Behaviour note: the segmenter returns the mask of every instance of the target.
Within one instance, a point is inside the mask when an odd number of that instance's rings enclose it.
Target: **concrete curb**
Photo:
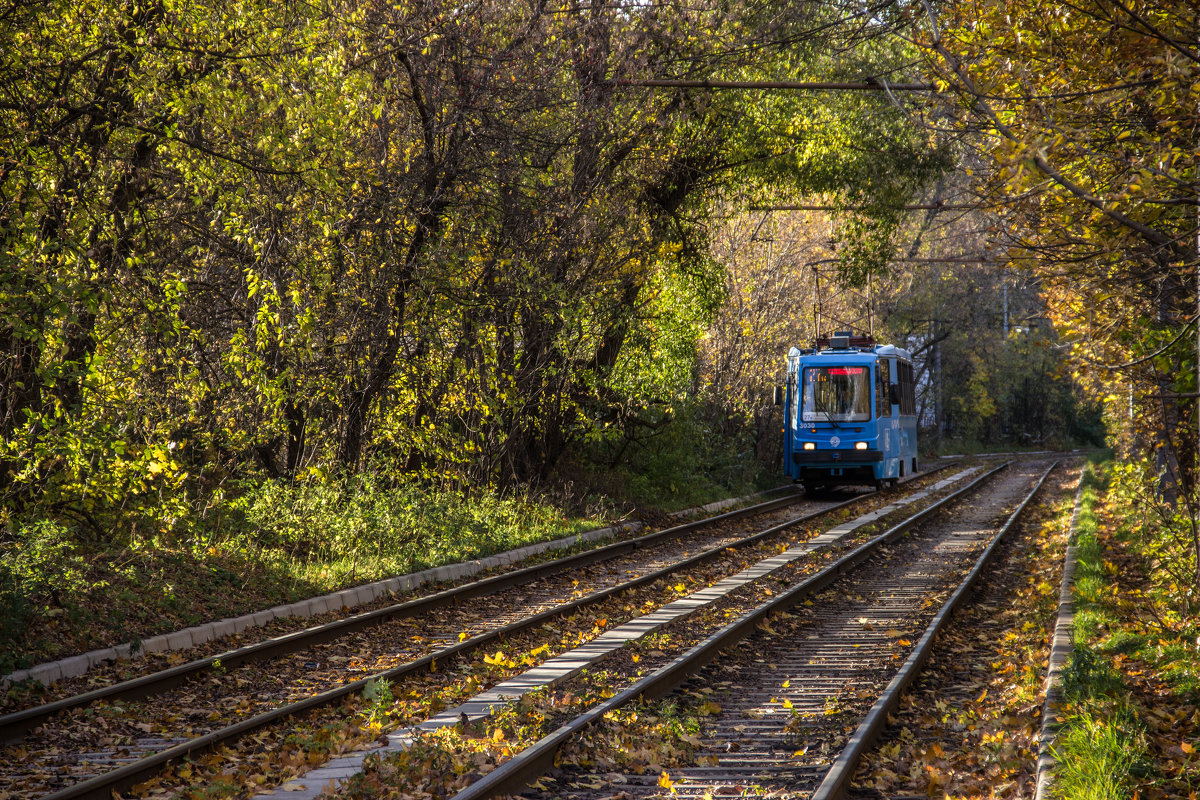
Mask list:
[[[325,595],[150,637],[142,641],[136,651],[130,643],[103,648],[18,670],[0,678],[0,689],[18,681],[35,680],[47,686],[59,680],[82,675],[98,665],[147,653],[185,649],[253,627],[260,627],[277,618],[312,616],[368,604],[384,596],[431,583],[466,578],[491,568],[509,565],[550,550],[566,549],[578,543],[603,539],[622,531],[639,529],[643,524],[635,521],[588,531],[555,540],[537,543],[474,560],[436,567],[342,590]],[[738,498],[727,499],[671,514],[675,517],[708,514],[779,491],[774,489]]]
[[[1057,760],[1052,753],[1061,719],[1058,712],[1064,701],[1061,683],[1061,675],[1068,662],[1073,646],[1074,607],[1072,590],[1077,559],[1076,541],[1086,466],[1081,469],[1072,517],[1069,528],[1057,617],[1054,629],[1045,685],[1045,699],[1043,708],[1036,769],[1037,777],[1035,795],[1035,800],[1042,800],[1049,797],[1049,790]]]

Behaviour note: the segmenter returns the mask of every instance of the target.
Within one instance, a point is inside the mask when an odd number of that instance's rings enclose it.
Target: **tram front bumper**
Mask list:
[[[802,466],[842,467],[880,462],[884,460],[884,452],[876,450],[833,449],[825,450],[799,450],[792,453],[793,463]]]

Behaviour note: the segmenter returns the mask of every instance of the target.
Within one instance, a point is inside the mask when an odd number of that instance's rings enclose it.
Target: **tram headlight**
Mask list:
[[[816,447],[814,442],[803,442],[803,450],[815,450]]]
[[[855,443],[855,450],[868,450],[868,443],[864,441],[860,441]]]

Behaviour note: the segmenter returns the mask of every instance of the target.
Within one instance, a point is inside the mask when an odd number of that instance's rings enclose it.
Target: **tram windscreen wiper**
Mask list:
[[[840,428],[840,426],[834,418],[833,413],[826,408],[822,407],[819,399],[814,397],[814,404],[818,413],[824,413],[829,423],[836,429]]]

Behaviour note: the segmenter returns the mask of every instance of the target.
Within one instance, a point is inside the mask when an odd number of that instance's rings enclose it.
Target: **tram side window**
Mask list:
[[[798,386],[798,376],[796,372],[792,372],[788,374],[788,401],[790,405],[785,408],[785,418],[792,420],[792,424],[799,425],[799,420],[797,411],[799,407]]]
[[[916,415],[915,392],[915,385],[913,368],[912,363],[900,362],[898,372],[900,388],[900,414],[905,415]]]
[[[890,416],[891,410],[888,393],[888,376],[889,368],[888,361],[882,361],[877,362],[875,373],[876,418],[882,419]]]

